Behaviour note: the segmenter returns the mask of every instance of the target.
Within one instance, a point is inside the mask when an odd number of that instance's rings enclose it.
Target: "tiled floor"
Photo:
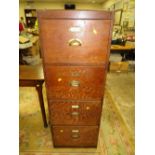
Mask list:
[[[28,88],[20,87],[20,92],[19,97],[20,107],[19,105],[20,111],[20,155],[85,155],[83,154],[92,155],[134,155],[134,145],[132,140],[126,129],[126,126],[129,131],[134,137],[134,73],[110,73],[107,77],[106,91],[101,121],[100,131],[99,135],[98,148],[91,148],[85,149],[81,148],[77,149],[65,148],[67,149],[61,148],[57,149],[53,147],[51,138],[50,129],[48,128],[43,128],[43,124],[40,111],[38,97],[35,88]],[[45,88],[44,86],[43,91],[44,97],[46,109],[47,109],[47,104]]]

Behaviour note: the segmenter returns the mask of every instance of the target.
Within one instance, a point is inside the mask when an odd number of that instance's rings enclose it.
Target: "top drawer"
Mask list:
[[[109,42],[109,39],[111,20],[74,20],[66,19],[68,20],[52,19],[42,19],[40,22],[40,32],[42,51],[43,56],[45,64],[46,63],[75,63],[73,64],[79,63],[83,64],[84,63],[88,64],[91,63],[98,64],[106,62]]]

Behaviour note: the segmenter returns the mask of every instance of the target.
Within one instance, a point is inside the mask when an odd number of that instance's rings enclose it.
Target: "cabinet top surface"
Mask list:
[[[62,19],[60,18],[65,19],[105,19],[109,20],[113,19],[113,12],[109,11],[98,11],[94,10],[96,11],[88,10],[37,10],[37,15],[39,18],[50,19]]]

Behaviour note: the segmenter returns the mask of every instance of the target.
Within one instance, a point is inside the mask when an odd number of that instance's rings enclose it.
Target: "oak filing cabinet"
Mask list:
[[[97,11],[88,11],[72,10],[68,11],[62,10],[38,10],[39,27],[40,39],[43,62],[44,71],[48,102],[49,114],[50,123],[54,146],[57,147],[96,147],[97,145],[101,114],[102,106],[104,95],[104,89],[110,49],[111,37],[113,21],[113,12]]]

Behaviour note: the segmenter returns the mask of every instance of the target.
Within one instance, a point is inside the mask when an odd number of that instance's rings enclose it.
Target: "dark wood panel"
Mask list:
[[[102,103],[102,101],[98,102],[94,102],[88,101],[84,102],[70,101],[54,101],[50,100],[49,103],[50,121],[52,125],[99,125],[100,121],[100,117],[102,108],[101,109]]]
[[[41,38],[42,54],[44,58],[44,62],[47,63],[79,63],[83,64],[85,63],[89,64],[92,63],[96,64],[103,63],[107,63],[107,54],[109,51],[108,47],[109,41],[110,26],[111,22],[110,20],[66,20],[42,20],[40,24],[40,34]],[[72,31],[76,31],[77,32],[72,32]]]
[[[104,92],[104,89],[103,89],[105,81],[105,71],[104,66],[97,66],[99,67],[93,66],[90,67],[86,66],[50,66],[46,65],[44,69],[45,69],[46,86],[47,90],[48,98],[51,99],[67,99],[92,100],[101,100],[103,96]]]
[[[58,147],[62,146],[63,147],[95,147],[97,146],[98,132],[98,126],[53,126],[52,129],[54,142],[54,146]]]
[[[45,9],[47,10],[37,10],[37,16],[40,20],[40,18],[49,19],[112,19],[113,17],[113,12],[105,11],[88,11],[90,10],[85,11],[81,10],[68,10],[70,11],[62,10],[49,10]]]
[[[35,79],[37,80],[33,80],[27,79],[28,80],[24,79],[26,80],[19,80],[19,86],[25,87],[23,86],[28,87],[34,87],[35,85],[35,88],[38,84],[38,86],[43,84],[44,80],[39,80]]]
[[[32,80],[44,80],[43,68],[42,64],[38,64],[40,65],[33,65],[35,66],[30,65],[32,66],[26,65],[20,65],[19,68],[19,79],[22,80],[29,80],[27,79]]]

